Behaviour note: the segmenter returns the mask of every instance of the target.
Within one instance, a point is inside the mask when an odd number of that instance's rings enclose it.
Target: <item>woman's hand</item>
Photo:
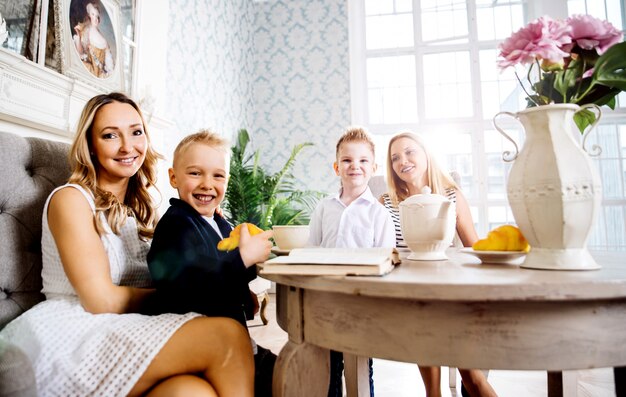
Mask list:
[[[223,210],[219,204],[215,209],[215,214],[219,215],[220,217],[224,217]]]

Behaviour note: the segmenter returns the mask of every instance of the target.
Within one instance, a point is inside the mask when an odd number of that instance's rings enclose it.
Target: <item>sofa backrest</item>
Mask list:
[[[41,275],[41,225],[43,206],[48,195],[56,187],[66,182],[70,175],[68,160],[69,145],[38,138],[26,138],[0,131],[0,329],[13,319],[43,299]]]

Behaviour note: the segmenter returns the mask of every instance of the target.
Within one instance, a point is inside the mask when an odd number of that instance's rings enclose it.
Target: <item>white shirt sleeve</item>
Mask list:
[[[391,248],[396,247],[395,227],[390,213],[383,205],[379,203],[381,207],[377,214],[377,218],[375,224],[375,230],[378,232],[375,236],[375,247],[387,247]]]
[[[322,241],[322,234],[323,204],[323,199],[317,205],[310,219],[309,226],[309,238],[306,245],[309,246],[320,246]]]

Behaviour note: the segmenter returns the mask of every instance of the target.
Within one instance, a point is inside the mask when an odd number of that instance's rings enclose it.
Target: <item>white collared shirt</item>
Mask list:
[[[202,216],[202,218],[206,220],[218,234],[220,238],[224,238],[222,235],[220,230],[213,216],[210,217],[206,216]]]
[[[340,199],[341,189],[338,194],[322,199],[311,216],[308,246],[319,246],[329,248],[350,248],[395,247],[395,232],[392,218],[387,210],[372,194],[369,186],[360,196],[347,206]]]

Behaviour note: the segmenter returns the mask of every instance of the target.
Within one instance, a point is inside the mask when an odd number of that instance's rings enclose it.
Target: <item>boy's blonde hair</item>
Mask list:
[[[336,158],[339,154],[339,150],[342,144],[350,142],[360,142],[365,143],[369,145],[373,156],[375,156],[375,145],[370,135],[361,127],[349,127],[342,135],[339,139],[336,146]]]
[[[433,193],[446,195],[446,189],[453,188],[459,190],[458,186],[449,174],[442,168],[439,165],[428,148],[424,140],[420,135],[406,131],[398,134],[392,137],[388,144],[387,157],[387,175],[388,193],[394,206],[396,206],[409,196],[408,185],[393,171],[391,156],[391,146],[397,140],[403,138],[407,138],[412,140],[423,149],[427,160],[427,182]]]
[[[202,129],[195,133],[187,136],[180,141],[175,150],[173,156],[173,167],[175,167],[178,159],[186,149],[194,144],[204,144],[215,149],[223,151],[228,155],[230,154],[230,146],[229,141],[222,137],[218,134],[208,129]]]

